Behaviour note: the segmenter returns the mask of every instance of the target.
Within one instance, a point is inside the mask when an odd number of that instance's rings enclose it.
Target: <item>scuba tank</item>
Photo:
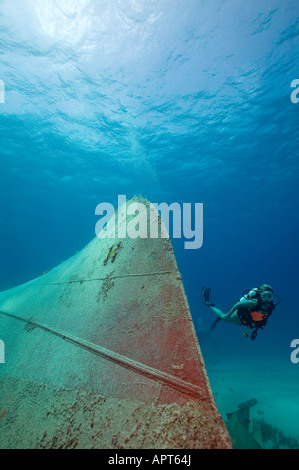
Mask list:
[[[256,299],[260,297],[260,292],[261,292],[259,288],[254,288],[252,289],[248,289],[243,291],[240,301],[245,300],[249,300]],[[273,297],[277,298],[277,301],[273,303],[275,307],[281,302],[281,299],[279,295],[273,293]]]

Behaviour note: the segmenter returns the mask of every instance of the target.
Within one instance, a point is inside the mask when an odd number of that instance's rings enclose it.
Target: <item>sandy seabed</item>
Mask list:
[[[299,448],[299,403],[298,398],[299,394],[298,365],[274,360],[269,363],[263,360],[253,369],[247,370],[242,360],[234,358],[230,363],[227,359],[216,366],[208,367],[208,374],[218,408],[224,420],[227,421],[227,414],[238,410],[238,405],[252,399],[256,399],[258,403],[250,408],[250,416],[249,431],[263,448]]]

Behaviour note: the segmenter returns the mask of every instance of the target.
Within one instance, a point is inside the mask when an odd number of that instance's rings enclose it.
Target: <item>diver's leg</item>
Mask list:
[[[219,317],[222,319],[222,318],[226,316],[221,310],[213,306],[210,306],[211,310]]]
[[[211,310],[222,320],[236,325],[240,325],[241,323],[240,319],[238,316],[237,311],[231,313],[225,314],[219,309],[215,307],[211,306],[210,305]]]
[[[226,318],[223,318],[223,320],[235,325],[239,326],[242,325],[241,321],[237,313],[237,311],[236,311],[231,314],[232,315],[227,316],[227,320]]]

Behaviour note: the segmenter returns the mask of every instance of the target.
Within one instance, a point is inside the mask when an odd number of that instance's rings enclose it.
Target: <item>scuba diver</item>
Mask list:
[[[211,296],[211,289],[203,287],[202,290],[202,299],[204,304],[210,307],[213,312],[218,316],[217,320],[212,324],[211,328],[212,330],[216,327],[217,323],[221,320],[240,326],[247,326],[247,331],[243,334],[244,338],[249,336],[249,330],[253,329],[251,336],[252,341],[256,338],[258,329],[264,329],[269,318],[275,308],[280,302],[280,298],[274,292],[271,286],[264,284],[258,288],[254,288],[243,292],[243,296],[232,308],[226,315],[212,303]],[[278,301],[275,305],[273,301],[274,296],[278,297]]]

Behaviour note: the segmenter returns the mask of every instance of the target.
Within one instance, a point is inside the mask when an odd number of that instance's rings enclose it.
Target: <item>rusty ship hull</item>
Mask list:
[[[231,441],[215,402],[194,328],[181,277],[169,238],[107,238],[93,239],[84,249],[48,272],[25,284],[0,293],[0,336],[5,344],[5,362],[0,369],[0,414],[0,447],[5,448],[55,448],[158,449],[231,448]],[[145,208],[149,207],[148,201],[142,199]]]

